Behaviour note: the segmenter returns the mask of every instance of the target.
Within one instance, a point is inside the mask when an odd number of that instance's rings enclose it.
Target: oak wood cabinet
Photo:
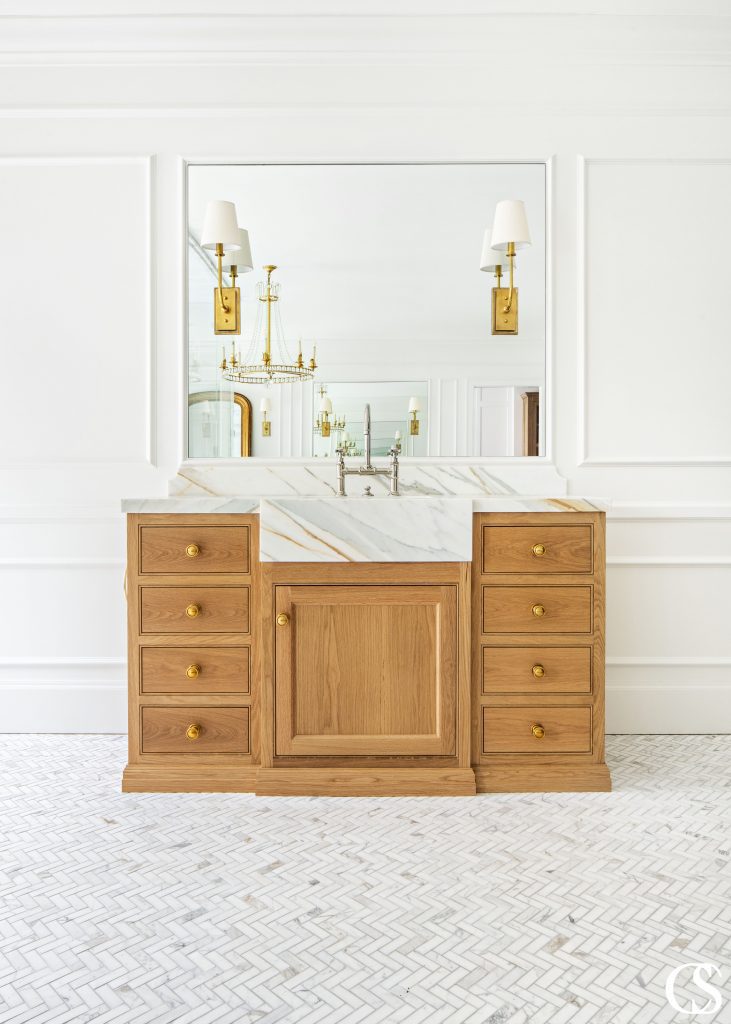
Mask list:
[[[413,795],[469,795],[478,792],[609,789],[604,752],[604,515],[598,512],[475,514],[473,563],[259,563],[258,515],[128,515],[129,757],[122,788],[129,791],[251,791],[262,794]]]
[[[478,792],[608,790],[611,782],[604,758],[605,516],[602,512],[483,513],[473,516],[473,578],[473,756]]]

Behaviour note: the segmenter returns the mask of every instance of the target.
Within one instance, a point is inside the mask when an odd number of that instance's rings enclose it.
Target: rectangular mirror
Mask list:
[[[462,164],[188,165],[188,458],[331,457],[339,442],[354,456],[362,451],[362,405],[370,401],[379,446],[400,431],[403,456],[532,457],[545,454],[546,391],[545,387],[546,169],[543,163],[466,163]],[[504,251],[483,250],[484,233],[492,224],[497,204],[510,198],[523,201],[531,242],[518,250],[514,262],[514,293],[509,292],[509,261]],[[222,221],[205,221],[210,201],[233,203],[238,227],[246,229],[252,258],[239,249],[237,276],[232,278],[233,251],[223,255],[220,293],[214,232],[226,232]],[[322,435],[323,390],[332,404],[330,434]],[[287,383],[263,383],[262,366],[281,369]],[[240,333],[214,333],[215,309],[226,330],[240,322]],[[517,333],[494,333],[495,328],[513,329],[517,317]],[[494,260],[500,259],[502,279],[496,279]],[[411,432],[415,412],[419,433]]]

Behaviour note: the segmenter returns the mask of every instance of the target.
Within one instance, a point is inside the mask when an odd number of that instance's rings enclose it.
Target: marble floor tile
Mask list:
[[[122,795],[118,789],[127,741],[121,736],[3,736],[0,751],[0,1023],[5,1024],[274,1024],[278,1022],[312,1024],[668,1024],[677,1021],[731,1023],[731,736],[611,737],[607,751],[616,791],[609,794],[495,795],[472,798],[371,799],[257,798],[246,795]],[[678,1013],[665,998],[665,982],[673,967],[695,962],[718,965],[722,1007],[703,1017]],[[677,1003],[688,1008],[693,992],[689,969],[678,977]],[[701,1006],[708,995],[694,991]]]

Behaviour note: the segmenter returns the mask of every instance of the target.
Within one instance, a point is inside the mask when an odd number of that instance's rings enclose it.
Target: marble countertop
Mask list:
[[[472,558],[472,527],[474,512],[557,512],[596,511],[599,505],[580,498],[548,498],[508,495],[475,497],[432,495],[428,496],[314,497],[215,497],[172,496],[168,498],[129,500],[123,502],[123,512],[182,514],[189,513],[258,513],[260,517],[260,560],[268,562],[470,562]]]

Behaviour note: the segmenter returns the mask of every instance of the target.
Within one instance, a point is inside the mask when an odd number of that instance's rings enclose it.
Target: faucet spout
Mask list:
[[[366,402],[364,410],[364,437],[365,471],[372,471],[371,456],[371,423],[370,404]]]

